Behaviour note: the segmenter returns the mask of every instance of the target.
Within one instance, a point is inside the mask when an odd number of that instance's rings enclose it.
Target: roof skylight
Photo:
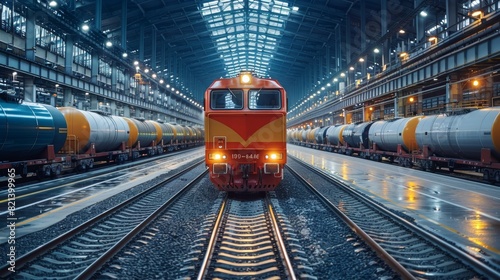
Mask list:
[[[281,38],[285,23],[290,13],[291,9],[288,3],[282,1],[272,0],[218,0],[205,3],[201,9],[203,18],[205,19],[209,30],[213,39],[216,43],[217,49],[225,63],[228,77],[233,77],[243,70],[248,70],[252,71],[259,76],[268,76],[267,72],[269,68],[270,59],[275,51],[277,43]]]

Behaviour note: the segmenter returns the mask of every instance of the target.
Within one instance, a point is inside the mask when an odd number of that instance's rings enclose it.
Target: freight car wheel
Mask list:
[[[56,165],[56,166],[51,169],[51,178],[57,178],[61,175],[62,171],[62,166],[59,164]]]
[[[483,180],[485,181],[489,181],[487,182],[491,181],[491,177],[492,177],[490,174],[490,170],[488,169],[484,169],[483,172]]]

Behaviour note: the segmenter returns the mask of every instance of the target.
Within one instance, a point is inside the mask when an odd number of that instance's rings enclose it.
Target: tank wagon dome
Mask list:
[[[95,144],[95,151],[98,152],[115,150],[119,148],[122,142],[126,142],[129,138],[129,127],[124,119],[116,116],[101,114],[97,112],[84,111],[76,109],[72,107],[62,107],[57,109],[63,114],[68,126],[68,133],[65,145],[62,150],[65,153],[83,153],[87,152],[91,144]]]
[[[394,119],[390,120],[383,120],[374,122],[369,130],[369,138],[371,142],[376,144],[381,150],[397,152],[398,144],[401,144],[405,151],[409,152],[418,149],[415,132],[418,122],[424,117],[420,116],[415,117]]]
[[[490,149],[492,153],[497,159],[500,158],[500,107],[491,107],[470,112],[465,114],[455,115],[439,115],[427,117],[421,120],[417,126],[416,131],[416,139],[419,147],[428,146],[432,153],[438,156],[473,159],[477,160],[481,158],[481,148]]]
[[[0,102],[0,160],[12,160],[38,158],[46,150],[48,145],[53,145],[54,149],[56,153],[62,148],[65,142],[67,134],[67,126],[66,121],[62,113],[52,106],[25,102],[21,104],[17,103],[4,102]]]

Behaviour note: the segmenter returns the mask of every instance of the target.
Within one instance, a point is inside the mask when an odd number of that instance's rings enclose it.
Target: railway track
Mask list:
[[[406,219],[399,216],[369,199],[330,175],[318,169],[304,164],[290,156],[287,165],[287,169],[316,195],[327,207],[331,209],[367,244],[397,273],[403,278],[408,279],[481,279],[485,278],[498,279],[499,273],[487,265],[439,238],[421,229]]]
[[[176,173],[146,190],[112,208],[17,259],[15,273],[9,273],[6,266],[2,268],[0,278],[5,279],[10,277],[35,278],[55,278],[60,279],[89,278],[107,261],[152,221],[167,209],[199,179],[207,173],[202,160],[188,168]],[[165,196],[165,190],[169,188],[168,183],[180,179],[188,182],[173,195]]]
[[[221,199],[217,213],[212,214],[201,230],[201,238],[194,244],[189,258],[185,262],[185,266],[182,270],[186,272],[186,277],[200,279],[228,279],[233,278],[264,279],[317,279],[311,274],[312,270],[307,263],[307,259],[295,238],[296,234],[290,230],[286,219],[273,206],[269,197],[244,199],[228,195]]]

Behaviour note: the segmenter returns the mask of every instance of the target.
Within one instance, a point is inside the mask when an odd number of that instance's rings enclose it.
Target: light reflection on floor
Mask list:
[[[492,258],[500,264],[500,189],[487,185],[448,177],[383,163],[301,147],[293,145],[288,145],[289,154],[341,178],[351,185],[389,207],[414,217],[419,225],[456,243],[465,249],[481,257],[485,257],[483,253],[485,249],[489,250]]]

